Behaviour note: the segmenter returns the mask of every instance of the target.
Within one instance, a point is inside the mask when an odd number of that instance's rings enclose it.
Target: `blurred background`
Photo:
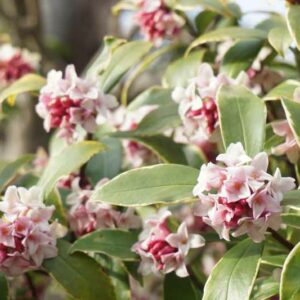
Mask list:
[[[74,63],[79,73],[80,73],[100,48],[102,40],[105,35],[111,35],[128,38],[135,33],[132,15],[129,11],[117,16],[112,16],[111,8],[117,1],[111,0],[0,0],[0,43],[8,42],[16,46],[39,52],[42,58],[41,73],[45,75],[50,68],[63,69],[68,63]],[[39,145],[46,145],[48,137],[42,126],[42,122],[34,112],[34,104],[36,100],[24,95],[18,101],[18,106],[12,110],[10,119],[2,119],[0,125],[0,151],[1,159],[11,159],[22,153],[29,152],[35,152]],[[237,0],[243,11],[247,13],[241,22],[245,27],[250,27],[267,17],[266,11],[284,13],[284,0]]]

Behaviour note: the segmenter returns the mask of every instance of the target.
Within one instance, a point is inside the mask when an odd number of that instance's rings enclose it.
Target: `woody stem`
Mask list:
[[[284,238],[279,234],[275,231],[273,229],[269,228],[268,230],[272,235],[272,237],[285,247],[289,250],[292,250],[294,247],[294,245],[290,242]]]

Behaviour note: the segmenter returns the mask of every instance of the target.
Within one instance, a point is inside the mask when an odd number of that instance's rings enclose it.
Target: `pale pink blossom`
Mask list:
[[[59,128],[59,136],[65,138],[68,142],[78,139],[79,135],[77,131],[78,126],[82,128],[85,133],[92,133],[96,130],[97,126],[103,124],[107,119],[111,110],[117,106],[116,100],[113,96],[103,93],[98,86],[96,80],[90,79],[83,79],[77,76],[74,65],[69,65],[66,69],[64,78],[61,71],[57,71],[53,70],[48,73],[46,86],[42,87],[36,110],[39,116],[44,119],[44,129],[48,132],[52,129]]]
[[[259,153],[252,159],[247,156],[241,144],[238,143],[230,145],[225,153],[218,156],[217,160],[223,162],[224,166],[220,166],[210,163],[206,166],[202,166],[198,179],[198,183],[195,187],[193,192],[199,199],[194,208],[195,215],[202,217],[204,222],[211,226],[219,233],[220,237],[229,240],[232,233],[235,236],[247,233],[255,242],[261,241],[264,237],[266,230],[269,228],[276,230],[280,227],[281,222],[279,217],[282,210],[281,203],[284,193],[295,187],[294,179],[289,177],[282,177],[278,168],[273,176],[267,173],[268,163],[268,157],[266,153]],[[208,170],[218,170],[210,174]]]
[[[295,137],[287,120],[281,120],[283,121],[278,121],[271,123],[274,133],[279,136],[284,137],[285,139],[284,143],[281,144],[272,148],[272,153],[276,155],[282,155],[286,154],[290,162],[295,163],[299,160],[300,153],[300,149],[296,141]]]
[[[137,2],[138,6],[138,10],[135,16],[136,22],[140,28],[141,33],[145,36],[146,39],[153,42],[156,46],[160,46],[164,39],[177,37],[185,23],[183,18],[166,6],[163,0],[142,0]]]
[[[3,201],[0,204],[0,211],[3,215],[0,220],[0,271],[9,276],[16,276],[31,270],[38,269],[42,264],[44,260],[55,257],[57,254],[56,240],[65,234],[65,230],[57,222],[49,223],[54,211],[54,206],[44,206],[41,190],[37,187],[33,187],[28,190],[20,187],[10,186],[6,191]]]
[[[32,53],[25,49],[16,48],[9,44],[5,44],[0,47],[0,86],[3,87],[14,82],[22,77],[26,74],[36,72],[39,66],[40,56],[36,53]]]
[[[90,201],[93,191],[91,186],[85,186],[83,189],[79,184],[79,179],[77,176],[71,183],[72,192],[67,196],[66,201],[70,207],[69,212],[69,220],[71,229],[79,236],[92,232],[98,229],[107,228],[116,228],[133,229],[141,227],[141,220],[135,213],[134,209],[130,208],[127,209],[123,212],[118,210],[107,204],[100,201]],[[108,179],[103,179],[97,184],[97,188],[108,182]]]
[[[215,77],[212,67],[206,63],[202,63],[199,68],[198,74],[195,78],[191,78],[187,87],[176,87],[172,93],[172,97],[175,102],[179,104],[178,112],[182,121],[183,131],[187,138],[190,142],[198,144],[206,140],[213,140],[215,131],[219,126],[217,105],[216,98],[217,93],[221,85],[230,85],[237,84],[248,85],[248,77],[245,73],[241,73],[235,80],[221,73]]]
[[[140,272],[145,275],[152,272],[156,274],[161,273],[166,274],[175,271],[178,277],[186,277],[188,274],[185,263],[185,259],[188,253],[191,248],[198,248],[204,246],[204,239],[199,235],[189,233],[185,222],[181,223],[176,232],[172,233],[167,224],[167,221],[171,214],[169,211],[165,211],[157,217],[151,218],[146,221],[144,229],[140,235],[139,240],[133,247],[133,249],[141,258],[141,263],[139,269]]]

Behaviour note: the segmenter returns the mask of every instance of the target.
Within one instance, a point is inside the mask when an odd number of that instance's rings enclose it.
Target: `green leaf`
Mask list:
[[[122,230],[114,229],[101,229],[86,235],[78,239],[71,247],[70,252],[73,253],[78,251],[83,252],[93,252],[105,254],[112,257],[119,258],[123,260],[136,260],[137,258],[136,254],[131,250],[132,246],[137,242],[138,237],[136,233]]]
[[[205,50],[201,50],[190,53],[187,57],[183,57],[171,63],[168,67],[166,71],[162,80],[163,86],[173,88],[180,86],[184,87],[188,84],[189,80],[197,75],[200,63],[202,62],[205,52]]]
[[[263,40],[267,38],[267,33],[264,31],[257,29],[244,28],[232,26],[233,27],[227,27],[214,30],[200,36],[199,38],[195,39],[189,47],[187,51],[187,53],[188,53],[194,48],[200,45],[211,42],[219,42],[230,39],[240,40],[251,39],[256,39]]]
[[[23,76],[23,77],[16,81],[6,88],[0,93],[0,103],[1,103],[6,99],[12,96],[15,96],[22,93],[29,92],[37,91],[41,89],[46,83],[46,79],[43,77],[36,74],[28,74]]]
[[[281,15],[277,14],[273,14],[268,17],[268,18],[257,24],[255,28],[266,31],[268,34],[273,28],[280,27],[286,25],[286,23],[285,18]]]
[[[300,9],[300,5],[288,5],[287,3],[287,22],[288,28],[293,39],[296,44],[298,49],[300,50],[300,34],[299,27]]]
[[[116,300],[132,300],[129,281],[129,277],[127,272],[122,261],[105,256],[96,255],[95,258],[100,264],[103,268],[106,273],[110,276],[114,289],[116,296]]]
[[[193,197],[192,191],[196,183],[199,172],[197,169],[181,165],[162,164],[149,167],[131,170],[118,176],[93,193],[92,200],[96,201],[100,199],[104,202],[122,206],[143,206],[155,204],[171,204],[188,201]]]
[[[282,205],[287,206],[294,208],[300,208],[300,190],[295,190],[287,192],[284,194],[284,198],[282,202]]]
[[[28,155],[21,156],[21,157],[14,161],[6,164],[0,171],[0,192],[2,192],[5,188],[14,178],[18,173],[22,167],[23,167],[28,163],[34,158],[34,155],[32,155],[28,154]]]
[[[174,272],[170,273],[165,276],[164,285],[164,300],[200,300],[201,296],[200,291],[196,290],[190,278],[190,277],[181,278],[177,276],[176,276]]]
[[[285,25],[278,27],[274,28],[269,32],[268,37],[269,42],[274,49],[282,56],[283,56],[290,46],[292,42],[292,38],[289,33],[288,29]]]
[[[83,253],[78,253],[71,255],[69,254],[70,246],[68,242],[59,239],[58,244],[58,248],[59,252],[57,257],[50,259],[44,261],[43,266],[50,275],[74,298],[80,300],[93,300],[97,299],[116,300],[111,282],[108,276],[103,272],[98,264],[91,258]]]
[[[227,73],[231,77],[236,77],[240,72],[248,69],[252,65],[254,60],[263,46],[263,40],[254,40],[239,41],[227,51],[222,61],[221,71]]]
[[[172,91],[172,89],[167,89],[159,87],[152,87],[139,94],[127,107],[129,111],[133,111],[143,106],[148,105],[160,105],[158,106],[167,105],[173,102],[171,95]]]
[[[298,275],[300,272],[300,243],[298,243],[290,253],[287,258],[284,264],[281,276],[280,289],[280,300],[296,300],[300,299],[300,278]]]
[[[49,161],[48,165],[44,171],[42,176],[38,183],[38,184],[44,191],[46,198],[54,187],[58,179],[62,177],[71,173],[76,170],[82,165],[88,161],[92,156],[104,149],[103,145],[97,142],[91,141],[86,141],[70,145],[57,154],[52,156]]]
[[[300,229],[300,215],[293,213],[283,213],[285,214],[281,214],[282,220],[283,223],[291,227],[295,228]]]
[[[294,98],[294,92],[297,87],[300,87],[300,82],[299,82],[295,80],[287,80],[277,86],[270,91],[269,92],[264,98],[264,100],[268,101],[273,100],[279,100],[282,98],[283,98],[291,100]]]
[[[227,147],[232,143],[241,142],[249,156],[253,156],[262,150],[263,148],[265,136],[266,114],[266,110],[264,102],[245,88],[240,86],[223,86],[219,91],[217,97],[221,130],[224,145]]]
[[[152,45],[150,42],[140,41],[133,41],[120,46],[113,52],[110,63],[103,73],[101,74],[100,79],[100,83],[104,92],[108,92],[112,90],[112,89],[129,69],[139,62],[142,57],[151,49]]]
[[[9,289],[8,282],[6,278],[3,273],[0,273],[0,300],[9,300]]]
[[[147,136],[141,135],[136,135],[134,131],[127,132],[119,132],[112,134],[112,136],[127,139],[138,142],[146,147],[159,157],[162,161],[166,163],[170,163],[187,164],[186,158],[183,149],[183,145],[174,142],[173,139],[162,135]]]
[[[54,205],[55,207],[55,209],[52,219],[55,220],[57,219],[59,222],[60,223],[66,226],[67,226],[68,222],[67,223],[67,218],[62,201],[61,197],[57,189],[53,189],[48,195],[45,199],[44,201],[47,206]]]
[[[249,299],[259,267],[260,259],[263,249],[263,244],[259,244],[253,243],[250,239],[246,239],[230,249],[214,268],[208,279],[204,289],[204,293],[203,300],[245,300]]]
[[[121,141],[115,138],[106,137],[100,140],[105,146],[105,150],[99,153],[94,156],[89,160],[85,169],[85,175],[88,176],[92,183],[95,185],[103,178],[108,178],[110,179],[118,175],[122,167],[123,151]]]
[[[263,256],[261,260],[261,264],[277,267],[281,268],[283,265],[286,258],[286,255],[269,255],[267,256]]]
[[[300,118],[300,103],[293,101],[285,99],[282,99],[282,103],[287,119],[288,122],[292,130],[296,140],[297,143],[300,147],[300,126],[299,122]]]
[[[111,60],[113,52],[120,46],[125,43],[127,41],[123,39],[119,39],[112,36],[106,36],[103,41],[104,45],[100,50],[95,56],[87,67],[86,71],[87,77],[91,77],[96,76],[102,73],[108,66]]]
[[[241,12],[239,6],[234,3],[227,3],[225,5],[225,1],[213,0],[174,0],[175,4],[174,5],[175,8],[181,10],[189,10],[194,9],[199,6],[201,6],[206,10],[208,10],[227,17],[233,17],[237,18],[240,16]]]
[[[272,277],[268,278],[261,278],[257,279],[254,285],[251,297],[251,300],[266,300],[271,298],[279,293],[279,283],[275,281]]]
[[[217,15],[215,12],[204,10],[199,13],[195,19],[195,26],[197,30],[198,35],[203,34],[212,23],[215,19]]]
[[[179,126],[181,124],[181,120],[178,113],[178,105],[171,102],[170,104],[162,106],[152,111],[147,115],[143,119],[139,124],[137,128],[134,132],[135,135],[154,135],[165,132],[165,130]]]

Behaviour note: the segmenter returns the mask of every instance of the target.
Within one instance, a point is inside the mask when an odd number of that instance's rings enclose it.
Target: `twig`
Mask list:
[[[289,250],[292,250],[294,247],[294,245],[290,242],[284,238],[274,230],[270,228],[268,230],[272,235],[272,237],[285,247]]]
[[[38,295],[35,287],[31,277],[28,273],[25,273],[25,278],[28,286],[31,292],[31,294],[32,298],[37,299],[38,299]]]

